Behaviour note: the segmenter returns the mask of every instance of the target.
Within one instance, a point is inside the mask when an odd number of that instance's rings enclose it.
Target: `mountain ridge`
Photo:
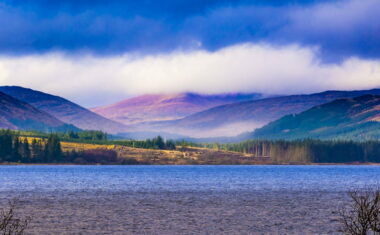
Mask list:
[[[127,129],[124,125],[108,119],[92,112],[83,107],[72,102],[62,97],[27,88],[16,86],[1,86],[0,91],[35,107],[49,114],[66,123],[74,125],[82,129],[93,130],[100,130],[112,133],[122,132]]]
[[[257,99],[264,96],[262,94],[254,93],[246,94],[238,93],[209,95],[201,95],[201,94],[186,92],[188,93],[162,94],[151,94],[139,96],[123,100],[107,106],[92,108],[91,110],[110,119],[129,125],[146,122],[174,120],[219,105],[239,101]]]
[[[380,89],[373,89],[369,90],[343,91],[326,91],[318,93],[275,97],[266,98],[223,105],[215,107],[193,114],[181,119],[171,121],[148,123],[141,127],[167,131],[168,132],[178,130],[183,134],[200,133],[197,137],[213,137],[206,134],[222,132],[227,133],[229,126],[232,131],[229,136],[237,135],[243,132],[250,131],[254,129],[259,128],[270,122],[289,114],[302,112],[314,106],[332,101],[339,98],[346,98],[358,96],[366,94],[380,94]]]
[[[277,120],[270,123],[265,126],[254,131],[251,136],[255,138],[282,139],[295,139],[310,138],[333,139],[351,139],[355,140],[374,139],[380,138],[380,123],[378,119],[380,115],[380,95],[366,95],[352,98],[341,98],[325,104],[319,105],[298,114],[285,116]]]
[[[72,125],[68,125],[60,120],[45,112],[40,110],[29,104],[19,100],[0,91],[0,128],[7,129],[28,130],[51,131],[80,130]]]

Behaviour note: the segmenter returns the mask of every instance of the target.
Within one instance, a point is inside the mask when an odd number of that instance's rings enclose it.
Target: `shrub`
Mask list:
[[[9,202],[8,208],[2,208],[0,211],[0,233],[6,235],[19,235],[24,234],[24,232],[28,225],[30,219],[28,218],[17,218],[15,212],[17,202],[18,201],[14,200]]]
[[[342,225],[341,232],[346,234],[357,235],[376,234],[380,234],[380,189],[374,190],[369,189],[360,191],[358,190],[349,192],[349,196],[352,200],[352,204],[347,208],[342,208],[339,213],[341,219]]]

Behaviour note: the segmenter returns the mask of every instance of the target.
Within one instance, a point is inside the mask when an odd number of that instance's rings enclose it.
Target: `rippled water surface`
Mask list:
[[[380,166],[375,166],[0,166],[0,207],[5,205],[9,199],[15,198],[20,199],[18,213],[32,218],[26,234],[174,234],[330,234],[339,234],[340,221],[336,211],[343,206],[349,205],[350,201],[345,191],[355,188],[378,186],[380,181]]]
[[[127,191],[167,191],[171,192],[184,191],[248,191],[252,190],[291,191],[341,191],[373,185],[377,185],[380,181],[380,166],[0,166],[0,191],[39,191],[91,191],[98,190],[110,192]]]

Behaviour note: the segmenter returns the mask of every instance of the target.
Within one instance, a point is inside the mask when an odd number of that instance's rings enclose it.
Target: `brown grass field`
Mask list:
[[[107,149],[116,151],[118,158],[128,160],[133,160],[133,162],[140,164],[156,164],[160,165],[165,164],[181,165],[186,164],[242,164],[266,164],[270,163],[269,158],[257,158],[250,154],[246,154],[228,151],[196,147],[179,147],[175,150],[161,150],[151,149],[135,148],[118,145],[106,145],[82,143],[69,142],[61,141],[62,152],[69,152],[73,150],[78,152],[93,149]],[[30,144],[33,140],[33,139],[40,140],[40,138],[28,137],[19,137],[22,139],[27,138]]]

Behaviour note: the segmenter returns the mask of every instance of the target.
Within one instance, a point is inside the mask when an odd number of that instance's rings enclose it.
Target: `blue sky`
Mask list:
[[[357,88],[380,86],[377,63],[380,58],[380,0],[252,0],[163,0],[159,1],[141,0],[62,0],[58,1],[44,0],[6,0],[0,2],[0,83],[29,86],[60,94],[82,103],[88,106],[115,101],[123,97],[150,92],[181,92],[187,90],[198,92],[247,92],[286,93],[312,92],[329,88],[327,84],[331,84],[332,89],[355,89],[358,83],[351,81],[350,86],[343,85],[344,80],[334,79],[331,71],[346,69],[347,64],[355,62],[355,67],[362,67],[354,73],[365,74],[367,70],[375,71],[357,79],[365,82]],[[298,53],[289,69],[297,70],[297,64],[306,56],[310,63],[305,67],[318,66],[317,74],[328,67],[330,72],[323,71],[333,80],[311,83],[315,88],[299,85],[299,89],[280,88],[289,80],[293,80],[291,71],[282,78],[279,74],[274,75],[279,82],[278,88],[272,89],[264,84],[256,87],[254,84],[260,83],[260,75],[265,78],[269,75],[249,70],[236,78],[236,73],[231,73],[231,81],[241,80],[242,87],[236,86],[233,91],[225,88],[213,89],[200,89],[196,73],[187,66],[183,73],[191,73],[193,78],[182,78],[187,81],[194,78],[194,86],[190,81],[186,87],[165,89],[166,84],[160,89],[144,89],[139,81],[168,84],[181,77],[166,71],[181,70],[182,64],[175,64],[173,57],[183,58],[187,56],[187,61],[200,53],[204,56],[198,60],[197,67],[211,62],[204,57],[222,56],[229,57],[225,53],[246,58],[255,58],[258,49],[267,50],[267,54],[276,53]],[[61,80],[69,80],[77,75],[60,70],[58,64],[62,63],[62,67],[68,66],[75,61],[81,61],[83,68],[77,66],[65,69],[74,71],[79,77],[92,76],[93,88],[104,93],[104,100],[91,101],[85,100],[84,95],[92,95],[91,90],[78,87],[67,91],[60,84]],[[137,80],[125,74],[125,68],[138,61],[149,67],[146,61],[153,58],[162,62],[163,70],[170,79],[159,73],[157,69]],[[101,62],[109,65],[109,70],[114,71],[113,66],[120,66],[117,77],[111,72],[103,71],[103,78],[89,74],[85,70],[95,70],[91,67]],[[127,83],[135,89],[123,89],[109,85],[104,88],[104,80],[110,80],[110,83]],[[45,64],[54,57],[56,66],[36,69],[31,67]],[[208,78],[216,82],[220,80],[227,87],[231,87],[227,78],[220,79],[216,76]],[[281,57],[285,54],[271,55],[271,61]],[[33,73],[18,75],[23,69]],[[68,73],[66,78],[58,78],[61,73]],[[268,62],[266,69],[270,70],[273,66]],[[276,61],[278,68],[285,65]],[[252,81],[247,91],[247,80]],[[304,75],[311,76],[314,71],[310,71]],[[204,73],[214,74],[213,70]],[[144,72],[136,70],[137,75]],[[242,68],[230,66],[234,69]],[[247,74],[254,74],[250,78]],[[217,86],[211,82],[210,86]],[[57,75],[53,76],[55,70]]]

